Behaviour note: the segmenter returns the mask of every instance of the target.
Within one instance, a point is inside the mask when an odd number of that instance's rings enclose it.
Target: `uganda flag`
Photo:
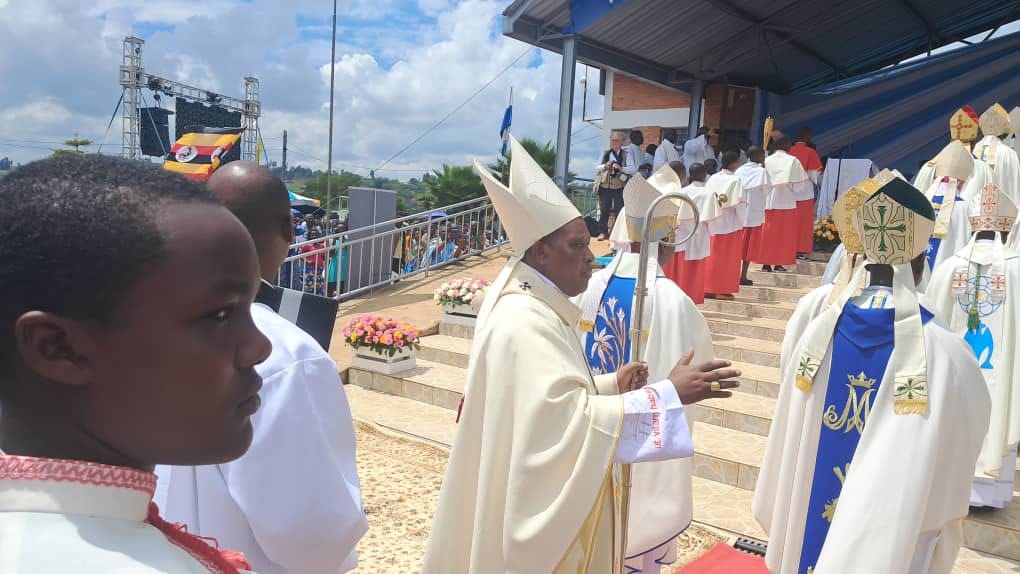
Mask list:
[[[221,164],[221,159],[239,140],[245,128],[222,128],[194,127],[180,137],[172,147],[164,162],[164,169],[181,174],[195,181],[206,181]]]

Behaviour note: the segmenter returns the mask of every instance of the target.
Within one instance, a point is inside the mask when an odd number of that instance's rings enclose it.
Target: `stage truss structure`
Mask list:
[[[121,105],[122,127],[122,157],[136,159],[142,158],[140,143],[141,127],[142,90],[149,89],[155,93],[219,106],[228,110],[241,113],[243,132],[241,143],[241,160],[256,161],[258,138],[258,120],[261,114],[259,79],[249,76],[244,77],[244,98],[240,99],[200,88],[151,74],[145,71],[142,60],[144,40],[136,37],[124,37],[123,54],[119,77],[123,92],[123,100]]]

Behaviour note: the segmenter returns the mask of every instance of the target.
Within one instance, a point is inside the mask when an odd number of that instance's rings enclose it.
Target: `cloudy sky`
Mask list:
[[[230,95],[243,97],[243,77],[250,74],[260,79],[263,116],[259,124],[271,159],[279,160],[282,129],[289,133],[289,163],[324,169],[327,152],[331,4],[330,0],[0,0],[0,155],[22,162],[47,155],[73,134],[104,143],[104,153],[120,150],[120,123],[116,120],[107,136],[107,125],[121,92],[118,77],[123,37],[133,34],[145,40],[143,61],[147,72]],[[378,174],[405,179],[445,163],[464,164],[474,157],[490,160],[499,150],[498,128],[511,84],[514,89],[514,134],[546,141],[555,139],[560,57],[501,36],[501,12],[509,0],[340,0],[337,27],[334,166],[367,174],[461,104],[490,80],[499,77],[440,127],[391,162]],[[600,129],[580,123],[581,83],[575,95],[575,144],[571,167],[580,174],[589,173],[602,140]],[[600,115],[602,103],[593,83],[588,97],[589,115]]]

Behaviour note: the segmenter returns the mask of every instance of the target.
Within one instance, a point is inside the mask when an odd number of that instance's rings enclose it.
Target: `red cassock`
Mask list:
[[[798,244],[798,217],[796,209],[766,210],[765,223],[761,226],[754,228],[751,233],[749,249],[749,257],[752,262],[764,265],[775,265],[786,266],[795,264]]]
[[[691,299],[696,304],[704,304],[705,284],[705,269],[707,259],[703,259],[691,261],[685,259],[686,252],[676,252],[664,269],[665,275],[676,283]]]
[[[797,217],[797,240],[796,251],[800,253],[811,253],[814,248],[813,242],[815,205],[815,199],[809,199],[807,200],[797,201],[796,207]]]
[[[797,251],[803,253],[809,253],[813,251],[815,203],[814,199],[797,200],[798,224],[798,238]],[[820,158],[816,151],[801,141],[792,146],[788,153],[798,159],[805,171],[820,173],[823,168]]]
[[[742,229],[730,233],[711,236],[711,255],[704,262],[704,292],[715,294],[734,294],[738,292],[745,233]]]

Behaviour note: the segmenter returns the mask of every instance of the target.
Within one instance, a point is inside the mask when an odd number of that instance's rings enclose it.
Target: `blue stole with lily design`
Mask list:
[[[928,247],[926,251],[926,261],[930,271],[933,271],[934,264],[943,239],[933,236],[929,237]],[[943,195],[934,195],[931,201],[935,209],[936,220],[940,209],[941,209],[945,199]],[[964,202],[961,197],[955,196],[954,201]]]
[[[874,308],[864,309],[849,301],[844,307],[833,336],[830,356],[832,357],[809,501],[798,574],[810,574],[818,560],[836,511],[841,490],[885,372],[894,346],[894,323],[895,309]],[[921,312],[923,324],[931,319],[933,314],[922,308]]]
[[[602,374],[614,372],[630,361],[630,340],[629,333],[633,300],[635,291],[636,279],[620,277],[614,275],[610,279],[600,302],[595,321],[594,329],[585,336],[584,346],[586,359],[593,373]]]

